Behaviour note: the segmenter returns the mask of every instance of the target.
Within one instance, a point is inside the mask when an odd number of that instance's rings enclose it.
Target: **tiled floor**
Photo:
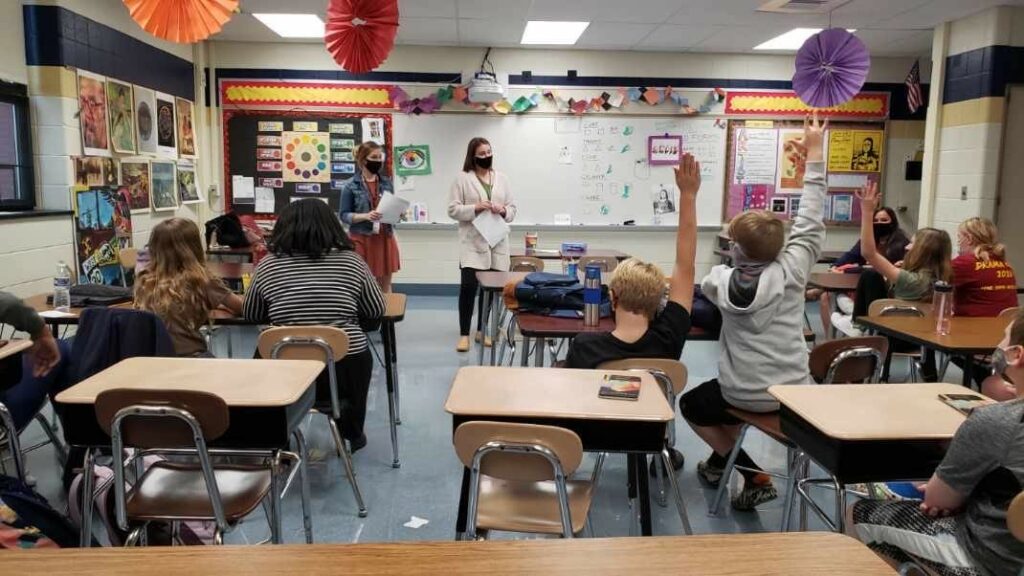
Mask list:
[[[358,518],[352,494],[339,460],[332,455],[326,420],[318,417],[306,426],[309,445],[331,455],[325,461],[312,464],[311,479],[315,541],[322,542],[362,542],[408,540],[444,540],[452,538],[462,469],[451,448],[451,419],[442,409],[450,384],[458,367],[475,363],[476,354],[456,354],[457,318],[455,298],[411,297],[405,320],[397,328],[403,423],[399,429],[402,467],[392,469],[383,371],[377,366],[370,394],[367,424],[368,446],[354,456],[358,480],[370,513],[367,518]],[[710,517],[706,511],[715,491],[702,487],[695,476],[695,464],[710,452],[681,419],[676,422],[678,448],[687,456],[686,466],[678,475],[694,533],[777,531],[781,520],[782,497],[753,512],[734,512],[729,509],[720,517]],[[627,536],[630,524],[626,490],[625,457],[613,455],[606,462],[592,512],[593,525],[597,536]],[[28,471],[38,479],[38,490],[58,506],[64,503],[52,450],[45,448],[28,455]],[[689,368],[691,387],[716,375],[717,342],[692,342],[687,344],[682,358]],[[744,446],[763,468],[783,471],[785,452],[779,445],[757,433],[751,433]],[[302,526],[297,483],[285,498],[285,537],[288,542],[302,542]],[[255,542],[267,538],[268,530],[261,514],[255,514],[227,538],[229,542]],[[680,534],[681,524],[673,507],[654,507],[654,534]],[[234,355],[247,358],[255,344],[255,329],[234,332]],[[414,516],[430,521],[416,529],[403,526]],[[35,429],[27,431],[22,444],[30,444],[42,433]],[[904,366],[893,366],[893,380],[905,378]],[[220,336],[215,352],[225,354],[224,336]],[[960,376],[952,367],[948,380],[958,382]],[[809,306],[810,318],[818,318],[813,304]],[[822,524],[812,519],[811,529],[822,529]]]

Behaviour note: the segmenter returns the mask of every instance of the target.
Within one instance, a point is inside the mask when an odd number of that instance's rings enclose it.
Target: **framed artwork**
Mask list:
[[[176,120],[174,98],[168,94],[156,93],[156,123],[157,151],[158,155],[169,158],[176,158],[178,153],[176,143]]]
[[[176,168],[174,162],[154,161],[150,165],[150,177],[151,183],[150,188],[152,195],[152,207],[154,211],[174,211],[179,207],[178,194],[176,183]]]
[[[110,156],[110,145],[106,89],[104,77],[80,70],[77,77],[77,87],[79,110],[79,118],[84,156]]]
[[[194,107],[191,101],[180,98],[175,98],[175,108],[177,120],[177,139],[178,153],[180,157],[191,158],[196,158],[196,136],[194,126]]]
[[[149,212],[151,208],[151,191],[150,165],[148,160],[143,158],[123,159],[120,164],[121,182],[126,191],[126,197],[131,213],[142,213]]]
[[[156,100],[154,91],[140,86],[134,86],[135,121],[138,153],[153,155],[157,154]]]
[[[177,184],[179,198],[181,205],[201,203],[202,199],[197,185],[195,167],[190,163],[179,163],[177,166]]]
[[[136,154],[133,89],[131,85],[108,79],[106,85],[107,100],[109,117],[111,146],[114,152],[122,154]]]
[[[664,136],[650,136],[648,139],[648,164],[652,166],[664,166],[668,165],[675,166],[680,163],[682,155],[682,136],[662,135]]]

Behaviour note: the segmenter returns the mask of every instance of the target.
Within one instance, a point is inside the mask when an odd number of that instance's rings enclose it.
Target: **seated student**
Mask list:
[[[22,355],[22,378],[6,389],[0,388],[0,401],[10,412],[16,427],[20,430],[28,424],[43,404],[48,393],[57,393],[56,383],[64,380],[61,376],[67,360],[70,356],[70,344],[64,340],[56,340],[42,319],[34,309],[22,303],[20,299],[9,293],[0,292],[0,324],[10,324],[15,330],[28,333],[34,344]]]
[[[1019,574],[1024,564],[1024,544],[1016,540],[1007,527],[1007,508],[1024,484],[1024,315],[1019,315],[1007,329],[1003,340],[993,355],[995,371],[1006,381],[1016,384],[1016,399],[976,409],[958,429],[944,458],[923,490],[923,500],[862,500],[853,505],[850,511],[852,531],[878,553],[899,562],[912,555],[937,574],[962,576],[979,575],[1010,576]]]
[[[902,261],[910,240],[900,227],[896,212],[890,207],[881,207],[875,210],[873,231],[878,249],[889,260],[895,262]],[[861,244],[859,239],[853,247],[837,259],[828,270],[833,273],[844,273],[849,269],[860,269],[866,263],[861,253]],[[808,300],[820,299],[820,314],[822,325],[826,330],[830,324],[832,294],[818,289],[808,289],[807,294]],[[853,300],[844,293],[836,296],[837,309],[845,314],[852,314]]]
[[[930,301],[935,281],[950,281],[952,276],[951,267],[952,244],[947,232],[933,228],[922,228],[916,232],[901,266],[894,263],[878,250],[874,239],[872,214],[880,199],[877,184],[871,183],[858,192],[862,207],[861,238],[861,251],[866,261],[874,269],[864,271],[858,286],[852,315],[833,314],[832,323],[840,332],[853,337],[863,336],[864,332],[854,324],[854,318],[867,314],[870,304],[875,300],[888,297],[890,292],[894,298],[910,301]]]
[[[998,229],[989,219],[974,217],[963,221],[958,228],[959,254],[952,262],[955,314],[959,316],[982,317],[996,317],[1004,310],[1018,306],[1017,285],[1014,270],[1006,260],[1006,247],[998,241]]]
[[[322,201],[310,198],[291,203],[279,215],[268,245],[270,253],[257,267],[244,300],[243,314],[248,320],[279,325],[329,325],[345,330],[349,338],[349,353],[335,365],[342,411],[339,429],[354,453],[368,443],[363,430],[366,412],[366,403],[373,367],[373,361],[366,335],[360,327],[360,319],[380,319],[385,311],[385,300],[382,291],[366,263],[355,251],[336,214]],[[322,402],[330,399],[326,370],[317,381],[317,399]]]
[[[139,272],[135,284],[135,308],[152,312],[163,321],[173,342],[175,353],[179,356],[212,356],[200,331],[201,327],[208,324],[211,311],[222,307],[237,315],[241,313],[243,300],[208,270],[199,228],[192,220],[181,218],[170,218],[159,223],[152,229],[148,245],[148,261],[144,270]]]
[[[786,241],[783,223],[768,211],[748,211],[734,218],[729,227],[735,268],[723,265],[715,266],[702,283],[703,293],[721,309],[723,323],[720,339],[719,378],[702,384],[680,397],[680,410],[693,429],[714,450],[709,459],[698,464],[698,476],[707,483],[716,487],[721,479],[728,456],[734,448],[741,421],[726,411],[732,407],[755,412],[773,412],[779,409],[778,402],[766,391],[772,385],[810,383],[808,353],[803,333],[804,294],[811,267],[817,262],[824,239],[823,202],[826,193],[822,144],[827,121],[821,125],[815,112],[813,122],[806,118],[803,139],[793,143],[793,150],[807,166],[799,212],[794,219],[790,239]],[[741,471],[744,477],[743,491],[732,499],[732,507],[738,510],[749,510],[778,496],[769,476],[759,472]],[[757,466],[742,449],[736,460],[737,465],[756,470]]]

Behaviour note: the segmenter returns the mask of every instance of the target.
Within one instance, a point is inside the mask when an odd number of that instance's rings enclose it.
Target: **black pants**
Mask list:
[[[870,305],[875,301],[889,297],[889,288],[886,279],[878,271],[865,269],[859,278],[855,293],[853,314],[854,320],[858,317],[868,315]]]
[[[460,335],[469,336],[471,322],[473,314],[474,299],[479,291],[479,283],[476,277],[476,273],[481,270],[465,267],[460,268],[461,276],[459,298],[459,311]],[[477,330],[481,332],[483,323],[483,294],[481,293],[477,299]]]

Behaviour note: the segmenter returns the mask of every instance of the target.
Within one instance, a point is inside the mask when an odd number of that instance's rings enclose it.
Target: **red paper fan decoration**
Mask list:
[[[145,30],[156,37],[179,43],[194,43],[205,39],[221,30],[223,25],[230,19],[238,7],[239,0],[122,0],[128,8],[131,18]]]
[[[346,70],[353,73],[365,73],[377,68],[387,57],[393,47],[399,24],[399,14],[397,0],[331,0],[328,6],[325,34],[325,42],[327,49],[337,63]]]

